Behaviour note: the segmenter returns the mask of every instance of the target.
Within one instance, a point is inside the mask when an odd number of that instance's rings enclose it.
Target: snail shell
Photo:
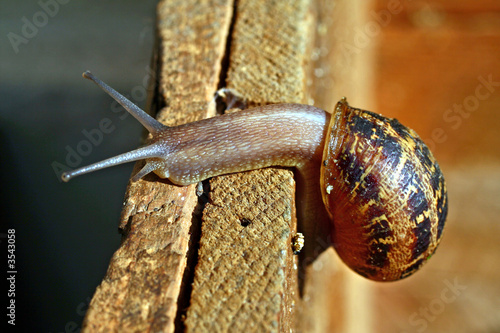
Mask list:
[[[324,202],[333,224],[332,237],[335,249],[346,264],[361,275],[374,280],[387,281],[400,279],[411,275],[433,254],[440,241],[447,213],[447,198],[444,178],[436,161],[427,147],[414,131],[400,124],[397,120],[386,118],[371,112],[350,107],[343,98],[337,105],[328,130],[321,169],[321,189]]]
[[[434,252],[440,240],[447,213],[447,199],[444,178],[436,161],[429,150],[415,132],[403,126],[396,120],[383,117],[374,113],[350,107],[344,98],[338,103],[332,115],[313,106],[297,104],[282,104],[268,105],[174,127],[166,127],[89,72],[82,75],[97,84],[121,104],[148,129],[153,136],[147,146],[62,174],[62,180],[67,181],[73,177],[123,163],[145,159],[145,165],[131,180],[136,181],[151,172],[180,185],[192,184],[214,176],[272,166],[296,167],[297,171],[297,184],[301,186],[299,214],[309,235],[324,235],[323,230],[331,230],[333,244],[343,261],[356,272],[372,280],[389,281],[404,278],[416,271]]]

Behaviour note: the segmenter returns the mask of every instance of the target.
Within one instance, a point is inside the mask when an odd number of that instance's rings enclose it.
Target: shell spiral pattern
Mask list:
[[[427,147],[414,131],[400,124],[397,120],[387,118],[371,112],[350,107],[344,99],[337,104],[328,132],[321,173],[321,187],[324,202],[333,222],[332,237],[335,249],[344,262],[355,271],[368,278],[381,281],[397,280],[408,276],[418,270],[434,252],[440,241],[447,213],[447,197],[444,178],[436,161]]]

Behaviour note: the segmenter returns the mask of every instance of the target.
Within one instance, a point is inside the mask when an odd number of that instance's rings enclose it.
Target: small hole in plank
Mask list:
[[[246,227],[251,224],[251,220],[250,220],[246,218],[241,218],[240,220],[240,224],[244,227]]]

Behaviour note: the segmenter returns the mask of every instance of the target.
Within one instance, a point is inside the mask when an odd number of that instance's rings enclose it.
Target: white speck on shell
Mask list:
[[[331,185],[327,185],[326,190],[327,194],[330,194],[334,187]]]

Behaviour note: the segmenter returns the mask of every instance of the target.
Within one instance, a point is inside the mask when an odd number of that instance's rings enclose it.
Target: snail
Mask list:
[[[396,120],[349,106],[345,98],[338,102],[332,114],[310,105],[292,104],[275,104],[257,107],[174,127],[166,127],[87,71],[82,75],[97,84],[133,115],[152,134],[148,144],[141,148],[62,174],[62,181],[90,172],[131,161],[145,160],[145,166],[131,178],[134,182],[152,172],[178,185],[193,184],[214,176],[273,166],[296,167],[298,188],[303,193],[301,218],[308,224],[328,220],[333,245],[342,260],[352,269],[366,278],[379,281],[392,281],[407,277],[420,268],[434,252],[440,241],[447,213],[447,194],[443,175],[433,155],[414,131],[402,125]]]

